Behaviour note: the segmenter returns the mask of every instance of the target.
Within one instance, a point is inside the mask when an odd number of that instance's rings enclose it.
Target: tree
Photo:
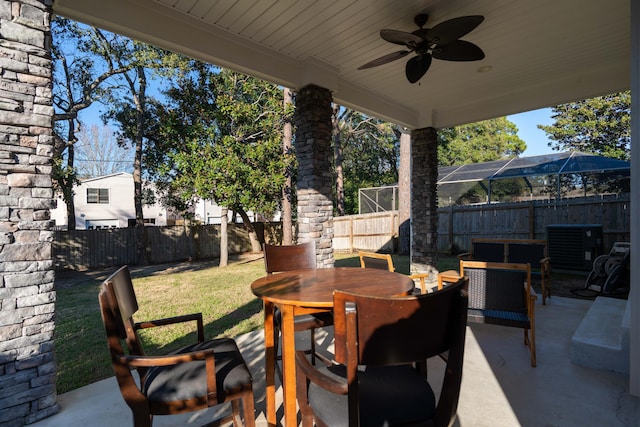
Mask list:
[[[478,163],[495,160],[507,157],[516,157],[526,150],[526,143],[517,136],[517,126],[504,117],[439,130],[438,135],[438,159],[440,166],[449,166],[470,163]]]
[[[550,142],[549,146],[554,150],[560,151],[573,150],[623,160],[629,160],[631,143],[631,117],[630,113],[631,103],[631,96],[630,91],[626,91],[557,106],[552,109],[553,113],[552,118],[556,121],[551,126],[538,125],[554,142]]]
[[[279,209],[289,159],[282,156],[282,135],[284,111],[281,88],[257,79],[202,63],[194,63],[190,74],[182,77],[166,94],[171,101],[169,108],[158,112],[162,126],[154,142],[154,175],[159,186],[166,193],[188,201],[197,197],[211,200],[238,213],[249,232],[252,243],[252,250],[257,252],[261,250],[254,227],[247,214],[249,210],[271,216]]]
[[[283,245],[291,245],[293,241],[292,231],[293,223],[292,219],[294,190],[293,185],[293,177],[295,170],[295,156],[293,152],[292,138],[293,132],[293,126],[291,114],[293,107],[292,93],[290,89],[284,87],[283,91],[284,113],[285,113],[283,127],[283,155],[286,159],[285,182],[282,191],[282,220],[283,234],[282,241]]]
[[[82,127],[77,135],[76,151],[78,163],[77,170],[78,175],[83,178],[97,177],[124,171],[131,172],[133,161],[128,150],[117,143],[114,133],[108,126],[100,126],[93,124],[88,128]]]
[[[75,152],[74,147],[78,140],[76,133],[81,129],[78,114],[95,102],[107,97],[114,88],[111,83],[114,76],[127,71],[127,68],[113,67],[111,63],[103,63],[96,60],[91,46],[96,43],[94,29],[57,16],[52,23],[53,44],[52,49],[52,56],[54,68],[53,102],[54,110],[54,165],[52,174],[54,185],[62,194],[67,207],[68,229],[75,230],[74,185],[78,183],[78,175],[75,164]]]
[[[394,125],[365,115],[354,110],[341,107],[334,109],[334,160],[337,173],[336,178],[336,195],[337,205],[336,209],[339,215],[342,210],[341,204],[344,204],[344,214],[358,213],[358,189],[366,187],[372,187],[395,184],[398,178],[399,142],[399,131]],[[345,195],[341,201],[340,193],[342,187]]]
[[[518,157],[526,148],[526,143],[517,136],[517,126],[505,117],[497,118],[450,128],[441,129],[438,133],[438,160],[440,166],[449,166],[473,163],[479,163],[508,158]],[[498,180],[491,183],[491,197],[493,201],[499,198],[503,200],[518,196],[525,190],[525,183],[520,180],[516,183],[511,180]],[[455,202],[459,204],[483,202],[487,200],[487,188],[486,183],[479,183],[475,185],[467,185],[463,194],[458,195]]]
[[[114,121],[120,129],[118,136],[120,144],[124,146],[129,142],[134,149],[133,163],[134,203],[136,219],[135,225],[138,257],[143,264],[147,262],[146,258],[143,210],[143,153],[147,135],[153,133],[149,128],[158,124],[149,120],[151,107],[156,101],[147,94],[149,74],[153,73],[169,77],[182,71],[187,61],[181,56],[119,35],[106,32],[93,28],[92,43],[89,47],[90,51],[109,65],[109,67],[127,70],[117,76],[121,84],[117,93],[112,92],[108,102],[109,110],[103,114],[103,121]]]
[[[345,126],[345,117],[349,115],[353,110],[342,108],[342,110],[338,104],[333,104],[332,111],[332,136],[334,152],[334,166],[336,179],[335,185],[336,215],[341,216],[345,215],[344,191],[343,154],[343,148],[341,132]]]

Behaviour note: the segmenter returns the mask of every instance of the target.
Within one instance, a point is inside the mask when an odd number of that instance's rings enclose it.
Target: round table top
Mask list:
[[[415,287],[412,279],[405,275],[380,269],[348,267],[338,267],[336,268],[328,268],[296,270],[268,275],[254,281],[251,286],[251,290],[255,295],[271,302],[308,307],[324,307],[331,308],[333,304],[333,291],[337,289],[366,295],[383,296],[405,295]]]

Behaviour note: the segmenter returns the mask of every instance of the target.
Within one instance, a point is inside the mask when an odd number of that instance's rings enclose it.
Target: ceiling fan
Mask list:
[[[420,28],[410,33],[403,31],[388,29],[381,29],[380,34],[381,38],[390,43],[406,46],[406,49],[382,56],[359,67],[358,70],[370,68],[382,65],[404,57],[412,52],[418,54],[406,62],[406,77],[410,83],[418,82],[425,74],[429,68],[433,58],[451,61],[474,61],[485,58],[484,52],[475,44],[459,39],[473,30],[484,20],[484,16],[476,15],[459,17],[442,22],[431,28],[423,28],[428,19],[428,14],[420,14],[415,16],[414,23]]]

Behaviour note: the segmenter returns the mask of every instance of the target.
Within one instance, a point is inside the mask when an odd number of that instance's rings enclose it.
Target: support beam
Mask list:
[[[437,201],[437,176],[438,172],[437,151],[437,132],[435,128],[427,128],[414,130],[411,135],[411,157],[412,161],[411,170],[411,273],[430,273],[429,283],[435,283],[437,272],[436,268],[437,260],[437,230],[438,224]]]
[[[0,0],[0,42],[2,46],[0,123],[0,264],[0,426],[20,426],[33,423],[58,412],[59,408],[56,402],[56,364],[54,356],[54,314],[56,297],[52,256],[53,232],[51,228],[50,211],[55,205],[52,183],[53,128],[51,42],[50,21],[52,13],[49,1],[17,0]]]
[[[332,241],[333,237],[332,166],[331,160],[333,155],[331,144],[332,128],[332,96],[330,90],[312,85],[304,87],[297,92],[295,100],[296,106],[296,114],[295,118],[296,130],[295,146],[298,163],[297,190],[298,242],[316,241],[317,263],[319,268],[333,267],[334,263]]]
[[[631,28],[631,100],[632,104],[631,133],[632,137],[631,164],[631,237],[631,289],[628,302],[630,306],[630,394],[640,397],[640,264],[640,206],[640,63],[640,1],[631,1],[631,18],[629,24]]]

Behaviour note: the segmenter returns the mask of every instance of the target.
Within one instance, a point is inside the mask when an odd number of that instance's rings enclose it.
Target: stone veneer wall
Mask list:
[[[53,343],[55,294],[53,266],[51,256],[53,233],[50,229],[49,209],[54,206],[51,178],[53,145],[52,136],[52,71],[50,55],[50,1],[26,0],[0,0],[0,273],[0,426],[20,426],[31,423],[58,412],[55,387],[56,371]]]
[[[438,259],[437,246],[438,215],[437,208],[437,176],[438,172],[437,157],[437,131],[432,127],[413,130],[411,136],[411,157],[412,161],[411,194],[411,273],[430,273],[430,283],[434,282],[437,275],[436,264]]]
[[[331,92],[327,89],[310,85],[299,90],[296,95],[296,114],[295,118],[296,130],[295,146],[298,163],[297,190],[298,242],[316,241],[318,268],[333,267],[334,263],[332,244],[333,234],[333,213],[332,190],[333,180],[331,159],[333,155],[331,144],[332,134],[331,107],[332,99]]]

